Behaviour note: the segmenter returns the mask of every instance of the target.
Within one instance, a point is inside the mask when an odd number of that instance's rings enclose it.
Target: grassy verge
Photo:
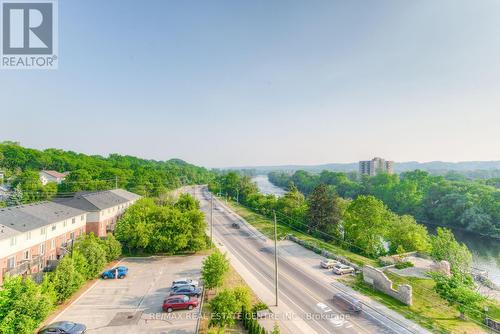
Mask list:
[[[299,232],[283,224],[278,224],[278,236],[283,237],[288,234],[294,235],[294,236],[310,243],[318,247],[344,257],[349,260],[359,265],[367,265],[378,266],[377,261],[349,251],[337,246],[301,232]],[[233,201],[229,201],[227,204],[230,208],[252,225],[263,234],[271,238],[274,238],[274,227],[272,220],[260,214],[254,212],[247,208],[240,205]]]
[[[347,285],[381,303],[435,333],[452,333],[456,334],[469,333],[488,333],[485,328],[471,320],[463,320],[459,318],[459,313],[455,307],[450,305],[437,294],[433,289],[435,284],[433,280],[428,279],[401,277],[397,275],[385,272],[386,274],[393,282],[393,288],[397,289],[399,284],[411,284],[413,291],[413,302],[412,306],[408,306],[393,298],[371,288],[369,285],[365,284],[360,276],[355,279],[342,281]]]
[[[259,299],[231,265],[229,271],[226,276],[222,287],[217,291],[220,291],[227,288],[230,289],[240,286],[246,286],[249,290],[251,294],[252,305],[258,303]],[[216,296],[216,291],[210,291],[206,290],[206,292],[202,310],[202,319],[200,323],[199,330],[198,334],[205,334],[209,333],[209,326],[211,313],[209,303],[210,300]],[[241,321],[236,321],[235,325],[231,327],[224,328],[224,333],[248,333],[243,327]]]

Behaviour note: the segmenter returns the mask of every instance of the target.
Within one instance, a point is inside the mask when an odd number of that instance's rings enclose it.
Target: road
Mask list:
[[[280,270],[279,279],[280,285],[279,300],[291,309],[296,317],[302,318],[315,333],[398,333],[409,334],[414,333],[380,314],[371,310],[364,310],[359,314],[349,314],[343,309],[333,303],[332,296],[339,290],[326,282],[322,282],[299,267],[283,256],[279,256],[279,266]],[[247,228],[234,229],[231,224],[240,220],[226,208],[214,211],[214,223],[213,230],[214,238],[219,242],[267,287],[270,291],[274,291],[274,249],[271,241]],[[205,188],[198,188],[196,195],[200,202],[202,210],[210,217],[210,196]],[[216,201],[216,207],[222,208],[222,204]]]

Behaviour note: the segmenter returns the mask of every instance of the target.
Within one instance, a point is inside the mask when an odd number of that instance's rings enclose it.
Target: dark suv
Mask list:
[[[173,289],[170,291],[170,295],[186,295],[192,297],[192,296],[196,297],[200,297],[201,295],[201,289],[196,287],[190,286],[182,286],[175,289]]]

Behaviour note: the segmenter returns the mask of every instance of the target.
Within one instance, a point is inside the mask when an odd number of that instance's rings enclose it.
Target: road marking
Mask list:
[[[321,299],[314,293],[305,287],[302,288],[307,291],[311,298],[319,302]],[[291,277],[287,274],[280,273],[282,276],[290,281],[295,281],[293,282],[299,283],[299,286],[304,286],[304,285]],[[285,294],[281,292],[285,296],[286,296],[288,300],[298,307],[303,313],[307,313],[302,307],[298,305]],[[231,213],[235,216],[238,215],[228,210],[228,214],[224,217],[231,222],[231,220],[234,220],[234,217],[230,216],[229,213]],[[286,262],[291,268],[294,265],[292,264],[282,256],[280,256],[278,261]],[[219,222],[218,226],[222,227],[225,230],[226,234],[229,230],[224,224],[217,219],[213,220]],[[366,333],[370,332],[366,330],[359,324],[353,322],[356,326],[360,330]],[[268,266],[273,266],[267,258],[261,257],[262,262],[266,262]],[[326,329],[321,325],[317,320],[312,320],[320,327],[328,332],[330,331]],[[330,290],[329,286],[325,284],[319,283],[325,288]],[[314,278],[306,274],[309,279],[316,281]],[[266,236],[265,241],[269,240]],[[250,265],[252,265],[245,260],[244,260]],[[377,320],[375,323],[379,323]],[[213,230],[216,231],[216,229]],[[230,247],[233,248],[235,247]],[[241,258],[241,253],[240,256]]]

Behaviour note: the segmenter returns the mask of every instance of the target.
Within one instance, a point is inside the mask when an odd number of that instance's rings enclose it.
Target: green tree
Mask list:
[[[102,241],[102,245],[106,253],[106,258],[107,262],[110,262],[117,259],[121,256],[122,252],[122,248],[121,244],[115,237],[112,233],[108,233],[106,239]]]
[[[21,189],[21,185],[19,183],[14,189],[11,195],[7,198],[6,202],[7,206],[14,206],[21,205],[23,202],[23,193]]]
[[[350,203],[349,207],[347,208],[344,220],[344,235],[345,239],[348,243],[348,247],[354,251],[375,258],[385,253],[385,250],[383,242],[390,222],[395,219],[395,215],[387,209],[383,202],[372,196],[367,196],[361,195]]]
[[[404,252],[415,251],[423,253],[428,253],[431,249],[430,238],[425,226],[417,223],[413,217],[408,215],[395,217],[390,221],[390,225],[385,236],[385,240],[389,242],[389,252],[393,254],[398,253],[397,250],[404,250]]]
[[[465,244],[461,244],[457,242],[451,230],[438,227],[435,236],[431,236],[431,242],[432,248],[430,256],[437,261],[444,260],[449,261],[452,271],[460,273],[469,273],[472,261],[472,255]]]
[[[6,277],[3,283],[2,289],[0,291],[0,332],[4,334],[32,334],[38,326],[47,316],[54,306],[50,296],[44,294],[41,286],[37,284],[30,279],[24,279],[21,277]]]
[[[98,275],[107,263],[106,258],[106,252],[100,242],[98,238],[92,233],[81,237],[75,243],[74,247],[76,251],[80,252],[87,261],[86,272],[82,274],[84,274],[85,279],[89,279],[94,278]]]
[[[225,289],[217,294],[209,303],[212,315],[211,320],[211,325],[214,325],[222,327],[230,326],[235,323],[235,313],[239,311],[239,305],[237,300],[233,291],[228,289]]]
[[[62,302],[66,300],[75,292],[82,286],[85,281],[84,276],[77,269],[74,263],[73,258],[69,256],[65,256],[59,263],[51,279],[55,290],[58,302]]]
[[[225,254],[223,254],[218,250],[214,251],[214,252],[204,259],[202,266],[201,274],[206,288],[209,289],[217,288],[222,286],[225,276],[229,270],[229,262]]]
[[[313,232],[317,230],[333,236],[333,238],[339,239],[341,234],[340,225],[341,219],[342,219],[338,203],[333,195],[325,184],[319,184],[313,191],[308,201],[309,205],[308,220],[308,231]]]

